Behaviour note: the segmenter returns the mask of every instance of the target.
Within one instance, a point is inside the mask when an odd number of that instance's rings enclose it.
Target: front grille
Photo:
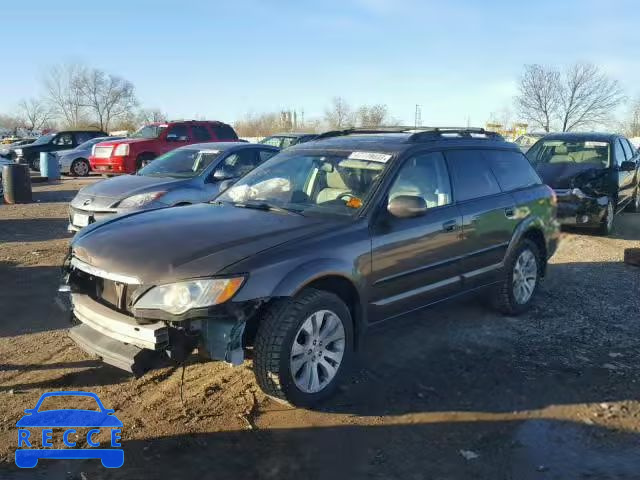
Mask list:
[[[94,300],[112,309],[124,314],[131,315],[130,309],[132,301],[137,285],[132,285],[103,278],[75,269],[72,274],[69,281],[73,283],[72,291],[85,294]]]
[[[94,156],[97,158],[110,158],[111,156],[112,151],[113,147],[111,146],[96,146],[94,150]]]

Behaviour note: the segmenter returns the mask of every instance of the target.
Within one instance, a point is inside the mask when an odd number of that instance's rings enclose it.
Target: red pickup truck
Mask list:
[[[128,138],[119,140],[102,142],[94,146],[92,154],[89,160],[93,171],[111,174],[118,174],[133,173],[156,157],[176,148],[189,144],[221,141],[238,141],[237,134],[230,125],[216,121],[174,121],[176,122],[154,123],[145,125]]]

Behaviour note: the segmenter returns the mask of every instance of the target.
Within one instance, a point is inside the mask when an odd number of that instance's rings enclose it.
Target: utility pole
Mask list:
[[[421,117],[421,107],[418,103],[415,106],[414,126],[417,129],[422,124]]]

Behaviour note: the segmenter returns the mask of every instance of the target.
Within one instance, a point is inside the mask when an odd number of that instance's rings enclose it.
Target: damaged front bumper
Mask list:
[[[169,359],[181,364],[196,348],[204,357],[239,365],[244,361],[243,337],[247,319],[257,310],[257,304],[219,305],[201,317],[182,321],[154,321],[139,319],[125,311],[119,311],[80,288],[81,282],[75,283],[73,270],[67,277],[67,283],[59,289],[70,294],[72,312],[75,325],[69,331],[70,338],[87,353],[99,356],[106,363],[138,375],[166,364]],[[79,272],[86,277],[87,272]],[[96,280],[89,274],[90,279]]]
[[[585,195],[577,196],[572,189],[561,190],[557,189],[555,191],[557,197],[558,203],[557,217],[559,222],[564,225],[592,227],[600,225],[604,220],[606,215],[609,198],[608,196],[593,197]]]

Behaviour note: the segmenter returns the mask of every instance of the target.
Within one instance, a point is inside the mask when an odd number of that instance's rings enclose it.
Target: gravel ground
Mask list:
[[[180,400],[181,369],[165,368],[135,379],[84,354],[66,337],[67,316],[55,302],[60,264],[68,246],[66,203],[87,180],[66,180],[54,185],[34,185],[34,204],[0,207],[0,478],[97,479],[189,477],[196,478],[272,478],[533,479],[640,478],[640,417],[638,361],[640,357],[640,269],[622,263],[624,248],[640,247],[640,215],[626,214],[619,216],[615,235],[607,239],[578,232],[566,232],[532,311],[518,318],[497,316],[475,299],[440,306],[377,329],[369,336],[351,377],[336,397],[315,411],[291,408],[263,396],[253,378],[250,359],[237,369],[218,363],[190,363],[184,371],[184,405]],[[114,408],[123,425],[124,468],[113,470],[102,469],[98,461],[43,461],[32,471],[20,471],[12,464],[17,435],[15,423],[43,392],[64,389],[96,391],[107,407]]]

